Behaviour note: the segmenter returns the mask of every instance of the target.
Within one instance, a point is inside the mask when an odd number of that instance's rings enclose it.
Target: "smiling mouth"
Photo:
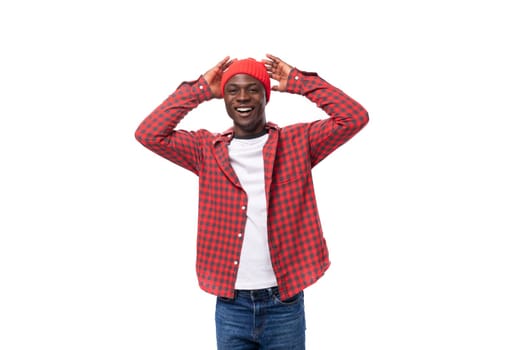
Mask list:
[[[252,107],[238,107],[234,109],[239,113],[244,114],[252,112],[255,109]]]

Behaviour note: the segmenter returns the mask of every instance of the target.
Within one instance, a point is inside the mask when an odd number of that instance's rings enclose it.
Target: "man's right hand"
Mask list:
[[[216,98],[222,98],[223,96],[221,89],[221,80],[223,73],[235,60],[230,60],[231,57],[227,56],[223,59],[212,68],[202,75],[208,84],[215,99]]]

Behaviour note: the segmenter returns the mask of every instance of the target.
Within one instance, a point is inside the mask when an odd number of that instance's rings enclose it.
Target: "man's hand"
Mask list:
[[[279,58],[270,54],[266,54],[268,59],[264,59],[263,61],[267,69],[267,71],[270,77],[278,82],[278,85],[273,85],[272,88],[273,91],[278,91],[283,92],[286,90],[286,86],[288,79],[289,74],[293,67],[283,61]]]
[[[221,83],[222,73],[236,60],[230,60],[231,57],[227,56],[223,59],[212,68],[202,75],[210,87],[212,93],[215,98],[222,98]]]

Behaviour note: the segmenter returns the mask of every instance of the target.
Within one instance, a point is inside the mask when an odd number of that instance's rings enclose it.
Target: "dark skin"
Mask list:
[[[236,74],[226,83],[223,97],[220,85],[223,72],[235,61],[227,56],[211,69],[202,75],[209,85],[214,98],[224,98],[226,109],[228,114],[233,121],[234,134],[238,137],[248,138],[259,135],[263,132],[266,122],[265,110],[266,98],[264,87],[257,79],[245,74]],[[293,67],[283,61],[274,55],[267,54],[263,62],[271,79],[276,80],[278,84],[270,86],[273,91],[285,92],[289,74]]]

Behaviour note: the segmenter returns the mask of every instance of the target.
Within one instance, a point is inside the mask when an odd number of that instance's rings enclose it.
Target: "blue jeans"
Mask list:
[[[303,291],[288,300],[281,301],[277,287],[265,289],[248,291],[240,290],[236,291],[233,300],[221,297],[217,298],[215,317],[217,344],[217,350],[246,350],[250,349],[271,350],[305,350],[305,329],[304,296]]]

